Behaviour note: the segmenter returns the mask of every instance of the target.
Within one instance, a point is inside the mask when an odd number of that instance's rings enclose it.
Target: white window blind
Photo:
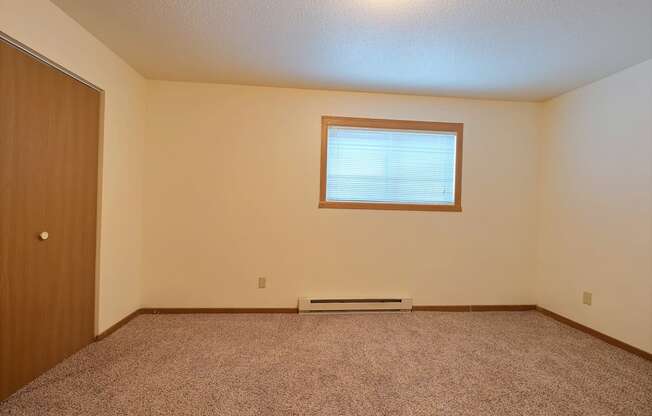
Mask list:
[[[326,201],[420,204],[453,204],[455,195],[456,134],[451,132],[439,132],[360,128],[328,126],[326,190]]]

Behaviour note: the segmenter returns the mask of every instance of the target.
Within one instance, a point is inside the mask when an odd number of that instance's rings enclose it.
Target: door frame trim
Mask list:
[[[28,46],[17,40],[0,30],[0,40],[1,40],[19,49],[40,61],[48,65],[95,90],[101,93],[105,91],[89,81],[51,60]]]

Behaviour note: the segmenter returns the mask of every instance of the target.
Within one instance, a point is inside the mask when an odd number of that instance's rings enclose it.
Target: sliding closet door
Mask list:
[[[100,96],[98,92],[0,40],[0,399],[4,399],[40,374],[92,341],[94,334],[95,269],[99,118]]]

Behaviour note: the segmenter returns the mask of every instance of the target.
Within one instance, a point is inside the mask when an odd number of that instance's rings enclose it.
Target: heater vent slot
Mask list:
[[[392,297],[390,298],[299,298],[299,313],[341,313],[364,312],[407,312],[412,310],[412,298],[400,298]]]

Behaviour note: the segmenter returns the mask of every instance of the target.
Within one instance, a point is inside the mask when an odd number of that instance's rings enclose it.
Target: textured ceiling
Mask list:
[[[542,100],[588,83],[652,57],[652,0],[111,0],[52,0],[61,8],[148,78],[153,79],[408,93],[522,100]]]

